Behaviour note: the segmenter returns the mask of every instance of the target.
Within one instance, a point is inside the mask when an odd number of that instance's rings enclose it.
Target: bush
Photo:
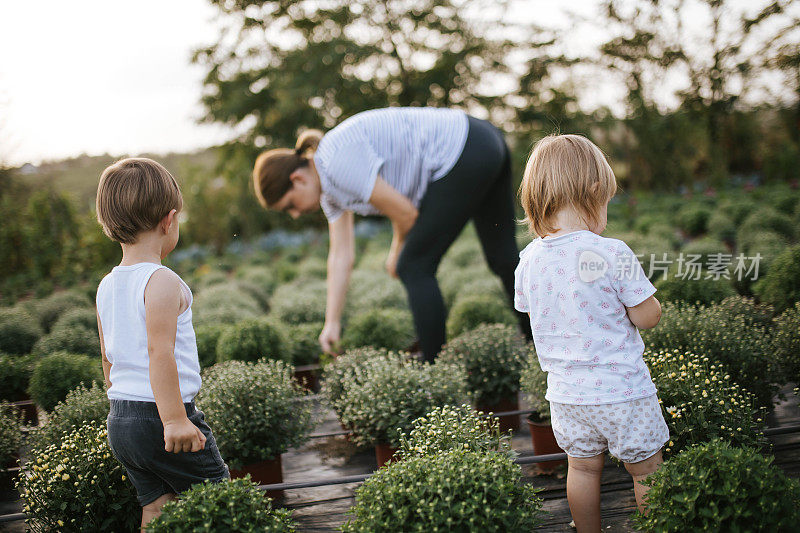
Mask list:
[[[539,419],[544,422],[550,420],[550,406],[549,402],[546,398],[547,386],[547,373],[542,370],[532,342],[528,350],[528,356],[527,365],[523,368],[520,378],[520,388],[525,393],[531,409],[534,410]]]
[[[412,457],[380,469],[356,491],[356,503],[349,513],[354,516],[341,528],[346,532],[405,531],[469,531],[517,533],[533,531],[541,513],[542,500],[536,496],[536,490],[529,484],[521,482],[521,469],[506,454],[494,452],[476,452],[456,450],[440,454]]]
[[[726,442],[716,441],[693,447],[664,463],[645,483],[651,487],[648,493],[648,515],[636,515],[635,524],[643,530],[664,532],[709,531],[792,531],[796,527],[798,516],[797,508],[800,503],[800,488],[796,480],[788,479],[781,469],[772,464],[772,459],[763,457],[755,449],[730,447]]]
[[[746,219],[757,207],[755,203],[751,199],[741,198],[733,198],[722,200],[719,204],[717,212],[724,213],[734,221],[740,223]]]
[[[710,237],[703,237],[694,240],[686,244],[681,250],[685,257],[690,254],[693,255],[698,255],[701,257],[697,261],[704,265],[713,259],[713,255],[724,254],[731,255],[730,251],[726,245],[720,240]]]
[[[342,341],[343,345],[347,348],[352,348],[368,346],[393,350],[405,350],[414,342],[415,334],[413,319],[409,311],[397,309],[382,309],[374,310],[370,309],[364,311],[353,317],[347,326]]]
[[[402,283],[388,276],[385,272],[357,269],[351,274],[349,291],[347,297],[347,307],[349,312],[356,312],[368,309],[372,310],[385,309],[407,309],[408,305],[406,293]]]
[[[63,351],[91,356],[99,359],[101,355],[100,341],[97,332],[81,327],[77,326],[72,328],[54,329],[48,334],[40,338],[33,347],[33,354],[41,356]]]
[[[349,350],[325,366],[322,379],[321,395],[329,406],[336,412],[337,417],[341,419],[343,406],[341,399],[344,393],[344,382],[352,383],[361,378],[360,368],[370,361],[377,358],[384,358],[389,356],[389,352],[384,349],[377,349],[370,347]],[[392,357],[399,357],[396,353]]]
[[[355,433],[353,440],[360,445],[388,444],[397,448],[401,432],[410,428],[414,420],[424,415],[434,407],[448,404],[459,405],[467,399],[466,377],[462,369],[457,366],[441,362],[431,365],[397,357],[380,357],[366,361],[351,374],[346,375],[342,383],[343,392],[338,405],[341,415],[340,422],[347,427],[352,427]]]
[[[791,239],[794,237],[794,225],[790,217],[777,211],[771,207],[761,207],[749,215],[744,221],[740,227],[737,234],[738,240],[742,240],[742,238],[748,234],[764,230],[772,231],[784,238]]]
[[[400,460],[410,457],[435,455],[455,450],[468,450],[472,452],[490,452],[494,451],[512,454],[510,440],[506,435],[501,434],[498,419],[493,417],[483,417],[468,405],[458,407],[452,406],[435,407],[429,413],[413,422],[409,433],[401,435],[398,456]]]
[[[52,295],[35,303],[34,306],[35,311],[38,315],[40,323],[45,332],[49,332],[59,317],[67,311],[77,308],[84,308],[92,306],[86,295],[76,290],[77,291],[64,291],[52,294]]]
[[[280,320],[290,324],[297,324],[311,322],[323,322],[325,318],[326,298],[327,291],[325,280],[309,281],[308,280],[281,285],[275,292],[271,301],[272,311]]]
[[[485,324],[455,338],[446,345],[439,357],[440,360],[461,366],[466,371],[468,388],[474,396],[476,405],[483,406],[496,404],[510,397],[516,397],[520,384],[520,373],[525,364],[526,348],[525,343],[514,327],[497,324]]]
[[[485,265],[478,265],[451,271],[440,268],[441,273],[439,280],[441,290],[443,298],[447,307],[452,308],[456,301],[465,297],[473,296],[474,293],[466,290],[466,286],[478,287],[482,287],[481,294],[486,294],[487,287],[491,287],[493,283],[498,283],[496,277],[489,271]],[[500,292],[491,291],[491,294],[497,294],[498,297],[505,297],[500,286]]]
[[[20,355],[30,353],[37,340],[43,335],[43,331],[35,318],[20,308],[6,308],[0,310],[0,351],[12,354],[16,354]]]
[[[318,362],[322,350],[318,340],[319,335],[323,328],[323,323],[311,323],[286,326],[286,334],[288,349],[291,359],[291,363],[296,366],[310,365]]]
[[[658,327],[642,332],[643,340],[651,350],[682,350],[709,358],[711,364],[720,365],[731,375],[731,379],[755,395],[758,406],[770,407],[778,388],[775,384],[780,376],[778,360],[771,351],[769,331],[753,322],[758,318],[747,318],[742,314],[735,314],[728,305],[701,306],[697,309],[687,306],[665,304],[661,321]]]
[[[88,330],[96,337],[99,338],[96,310],[88,308],[77,308],[65,312],[57,319],[50,332],[55,332],[61,330],[77,328]]]
[[[187,533],[220,531],[242,533],[288,533],[296,531],[290,511],[272,508],[271,500],[248,478],[218,482],[208,482],[196,484],[182,494],[180,499],[167,502],[162,509],[161,515],[150,523],[147,530],[152,533]]]
[[[775,259],[786,249],[788,242],[785,238],[772,231],[764,230],[757,230],[745,235],[740,235],[737,241],[737,255],[741,253],[748,258],[754,258],[758,254],[760,257],[758,265],[758,269],[759,277],[762,277],[770,268]],[[747,276],[748,280],[752,277],[753,273]],[[747,261],[748,266],[752,259]],[[733,260],[736,261],[736,255]]]
[[[720,210],[716,210],[710,217],[707,225],[708,233],[713,237],[727,243],[733,243],[736,239],[736,224],[732,218]]]
[[[778,256],[771,265],[765,278],[756,283],[754,290],[761,300],[774,306],[775,310],[779,313],[788,309],[800,300],[800,245],[796,245],[787,249]]]
[[[644,236],[634,233],[626,233],[616,237],[622,240],[638,255],[645,274],[652,281],[664,278],[664,273],[663,268],[671,264],[676,259],[673,249],[673,242],[668,239],[651,236]]]
[[[277,359],[289,362],[291,354],[287,348],[287,342],[279,325],[267,319],[249,319],[224,329],[219,337],[217,345],[217,360],[221,362],[230,360],[255,361],[261,358]]]
[[[680,209],[677,214],[677,223],[680,229],[692,237],[706,232],[708,221],[712,213],[711,209],[702,205],[694,205],[690,204]]]
[[[731,380],[730,375],[708,358],[680,351],[662,351],[657,353],[645,351],[645,358],[657,389],[664,416],[670,431],[670,440],[664,451],[668,455],[674,455],[691,445],[719,438],[736,445],[759,445],[763,440],[763,429],[764,411],[755,408],[753,396]]]
[[[220,324],[204,324],[195,328],[195,333],[199,364],[203,369],[213,365],[217,362],[217,345],[220,337],[225,330],[231,326]]]
[[[256,298],[234,282],[215,285],[201,291],[192,304],[193,312],[193,321],[196,326],[205,325],[234,324],[246,319],[261,316],[264,311]]]
[[[31,397],[39,406],[48,411],[52,410],[58,402],[63,401],[66,397],[68,392],[82,384],[88,386],[94,381],[100,383],[104,380],[100,358],[92,358],[79,354],[72,354],[64,352],[57,352],[41,358],[37,363],[32,374],[28,391]]]
[[[327,261],[323,258],[309,256],[298,265],[295,279],[308,281],[311,280],[322,280],[326,279],[327,273]]]
[[[24,356],[12,356],[5,354],[0,354],[0,400],[6,400],[11,402],[23,400],[26,396],[29,383],[33,370],[38,358],[32,355]]]
[[[781,382],[800,382],[800,302],[792,308],[787,310],[775,319],[775,326],[772,341],[772,350],[782,367],[783,375]]]
[[[65,400],[58,403],[50,414],[45,425],[35,429],[30,435],[32,450],[43,451],[51,445],[59,445],[67,435],[77,428],[89,423],[99,426],[104,425],[109,412],[109,401],[104,386],[93,381],[90,388],[81,385],[67,393]]]
[[[657,297],[663,302],[680,302],[690,304],[701,304],[706,305],[715,303],[736,294],[736,292],[729,281],[722,278],[718,280],[701,278],[702,279],[683,279],[673,275],[665,279],[659,280],[654,284],[658,291]]]
[[[307,393],[293,380],[293,368],[282,361],[263,359],[255,362],[229,361],[215,365],[204,372],[204,385],[197,397],[197,403],[204,412],[209,424],[213,429],[220,451],[231,468],[238,469],[245,465],[271,459],[304,442],[311,427],[311,405],[306,398]]]
[[[250,292],[256,298],[263,309],[268,309],[269,299],[277,286],[277,282],[273,273],[267,267],[261,266],[249,266],[239,269],[236,273],[239,285]]]
[[[498,324],[517,325],[517,318],[509,305],[505,300],[487,295],[475,295],[473,296],[465,296],[459,299],[450,312],[447,322],[447,329],[448,337],[452,339],[463,333],[471,330],[482,324]]]
[[[0,472],[15,461],[22,442],[22,421],[19,410],[4,401],[0,401]]]
[[[34,454],[24,468],[18,482],[19,492],[26,495],[24,511],[27,515],[26,523],[34,532],[134,531],[140,523],[141,511],[133,485],[127,478],[124,468],[113,456],[107,440],[107,432],[105,427],[87,424],[68,434],[60,445],[51,445],[42,452]]]

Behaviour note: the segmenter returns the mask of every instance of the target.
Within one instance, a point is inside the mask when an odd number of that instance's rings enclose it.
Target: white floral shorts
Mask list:
[[[669,431],[663,417],[657,395],[644,398],[617,403],[599,405],[574,405],[551,402],[551,422],[556,439],[560,447],[570,456],[580,458],[592,457],[600,454],[607,450],[615,457],[626,463],[634,463],[642,461],[657,453],[669,439]]]

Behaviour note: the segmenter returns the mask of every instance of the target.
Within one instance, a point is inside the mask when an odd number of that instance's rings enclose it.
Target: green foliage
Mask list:
[[[473,265],[463,268],[449,271],[440,266],[440,274],[439,278],[440,288],[446,305],[450,308],[460,299],[472,296],[478,293],[486,295],[495,295],[499,299],[506,298],[505,294],[496,277],[492,275],[485,265]]]
[[[761,308],[735,296],[732,300],[739,300],[741,307],[738,313],[732,303],[695,308],[691,306],[664,304],[662,318],[658,327],[642,332],[643,340],[651,350],[682,350],[709,358],[712,364],[719,365],[729,372],[732,380],[756,396],[757,405],[767,407],[772,405],[773,397],[777,390],[775,383],[780,378],[779,363],[771,349],[769,331],[763,326],[758,325],[763,316]]]
[[[27,515],[26,523],[33,532],[47,532],[56,531],[65,533],[91,531],[133,531],[138,527],[141,517],[141,511],[134,488],[129,480],[123,467],[113,456],[107,440],[107,431],[103,426],[87,424],[70,433],[64,440],[32,455],[18,481],[18,488],[26,497],[24,511]]]
[[[526,395],[528,403],[540,420],[545,421],[550,421],[550,406],[549,402],[546,398],[547,386],[547,373],[542,371],[532,342],[528,349],[528,356],[526,365],[521,372],[520,381],[520,388]]]
[[[673,351],[645,352],[645,358],[653,380],[656,385],[665,420],[669,426],[670,440],[664,450],[666,455],[675,455],[691,445],[719,438],[736,445],[760,445],[763,441],[764,410],[755,408],[754,397],[740,386],[731,380],[731,376],[707,357],[675,350]]]
[[[62,352],[57,352],[45,356],[38,361],[31,376],[28,392],[37,405],[48,411],[52,410],[58,403],[66,398],[68,392],[76,388],[81,384],[88,386],[94,381],[99,383],[103,381],[103,376],[100,358],[91,358],[85,355]]]
[[[466,373],[468,388],[474,397],[476,405],[483,406],[492,405],[508,398],[515,397],[520,388],[520,373],[525,365],[526,351],[526,344],[514,327],[500,324],[484,324],[453,339],[445,347],[440,355],[439,359],[462,367]]]
[[[78,328],[90,331],[93,335],[99,339],[96,311],[90,308],[77,308],[66,311],[57,319],[52,328],[51,334],[59,330]]]
[[[761,300],[773,305],[779,313],[791,307],[800,300],[800,245],[796,245],[787,249],[774,260],[765,278],[759,281],[755,286],[755,291]]]
[[[293,380],[293,367],[281,361],[263,359],[256,362],[229,361],[218,364],[204,371],[204,385],[197,397],[197,403],[204,412],[209,424],[213,429],[220,451],[228,464],[236,469],[249,464],[271,459],[305,442],[312,423],[312,406],[306,397],[307,393]]]
[[[461,297],[450,311],[447,323],[447,329],[448,337],[452,339],[463,333],[474,329],[482,324],[500,324],[513,325],[517,324],[517,319],[508,302],[503,299],[494,296],[482,294]]]
[[[77,428],[89,423],[98,426],[104,425],[109,412],[109,401],[104,386],[94,381],[90,388],[80,385],[67,393],[66,398],[57,404],[49,416],[46,424],[35,429],[29,436],[32,449],[38,452],[42,452],[52,445],[58,446],[68,434]]]
[[[97,332],[81,326],[76,326],[71,328],[62,328],[54,329],[48,334],[40,338],[34,346],[32,352],[40,356],[63,351],[82,354],[99,359],[101,355],[100,341]]]
[[[356,503],[350,512],[352,517],[341,529],[346,532],[384,532],[401,531],[418,532],[441,531],[470,531],[514,533],[529,532],[536,527],[541,511],[542,501],[531,484],[521,482],[521,470],[506,453],[453,450],[443,453],[411,457],[380,469],[356,491]]]
[[[498,419],[493,417],[483,417],[468,405],[463,405],[459,407],[446,405],[442,407],[435,407],[424,416],[414,421],[409,432],[400,436],[400,446],[397,459],[401,460],[411,457],[428,456],[440,454],[455,450],[469,451],[481,453],[497,451],[512,454],[509,436],[501,434]]]
[[[714,238],[727,243],[733,243],[736,238],[736,223],[723,209],[719,208],[713,212],[708,221],[707,225],[708,233]]]
[[[394,447],[398,446],[401,433],[409,429],[414,420],[424,415],[436,406],[459,405],[467,399],[466,376],[460,367],[439,361],[432,365],[398,357],[377,357],[364,362],[350,374],[345,374],[342,384],[342,394],[335,407],[341,414],[340,421],[346,427],[352,427],[354,431],[353,441],[360,445],[388,444]]]
[[[672,276],[656,281],[655,286],[658,291],[657,295],[660,301],[693,304],[713,304],[736,294],[729,280],[723,278],[717,279],[707,279],[705,274],[701,274],[700,279],[693,279],[687,275],[687,279],[683,279],[672,272]]]
[[[706,206],[702,205],[689,204],[679,210],[677,214],[677,221],[678,227],[690,236],[696,236],[706,232],[708,221],[712,213],[711,209]]]
[[[285,284],[278,287],[273,296],[271,302],[273,314],[283,321],[290,324],[297,324],[309,322],[323,322],[325,318],[326,299],[327,289],[325,280],[313,281],[304,280]]]
[[[774,334],[772,340],[772,349],[783,370],[782,382],[800,382],[800,303],[796,303],[793,308],[788,309],[775,319]]]
[[[39,318],[41,325],[46,332],[50,331],[52,327],[61,315],[70,310],[81,307],[85,308],[91,305],[85,294],[78,291],[61,291],[53,294],[46,298],[36,302],[34,308]]]
[[[15,460],[22,442],[22,421],[20,413],[17,409],[4,401],[0,401],[0,471],[8,466]]]
[[[34,368],[38,358],[32,355],[24,356],[14,356],[0,353],[0,400],[5,400],[13,402],[22,400],[26,396],[29,383]]]
[[[345,383],[351,384],[364,378],[361,369],[367,362],[377,358],[384,358],[390,356],[388,351],[384,349],[376,349],[372,347],[363,347],[365,348],[352,349],[337,357],[329,364],[325,366],[322,379],[321,395],[329,406],[336,412],[337,416],[341,419],[344,405],[342,398],[344,394]],[[401,357],[396,354],[392,354],[391,357]]]
[[[309,324],[301,324],[286,326],[286,334],[288,347],[287,349],[291,357],[291,363],[296,366],[302,366],[317,363],[322,350],[318,340],[319,335],[323,327],[323,323],[311,323]]]
[[[348,311],[362,311],[368,309],[408,309],[406,292],[401,282],[388,276],[384,271],[357,269],[352,272],[347,298]],[[385,256],[385,252],[381,252],[381,262]]]
[[[254,265],[237,269],[236,273],[236,277],[250,287],[256,287],[258,291],[258,296],[259,302],[263,300],[267,301],[274,291],[278,284],[275,276],[269,267],[265,266]]]
[[[797,481],[787,477],[782,470],[772,463],[772,458],[763,457],[756,449],[733,447],[725,442],[715,441],[693,447],[664,463],[645,483],[649,486],[647,515],[637,514],[635,525],[645,531],[682,533],[688,531],[717,531],[721,532],[744,531],[792,531],[796,527],[800,500],[800,487]]]
[[[42,329],[36,319],[19,307],[0,309],[0,351],[12,354],[26,354],[30,352],[37,340],[41,337],[43,333]]]
[[[224,531],[234,533],[290,533],[296,531],[296,526],[291,517],[291,512],[283,509],[273,509],[271,500],[248,478],[213,483],[209,481],[195,485],[181,494],[181,499],[167,502],[162,509],[161,515],[149,524],[147,531],[151,533],[192,533]]]
[[[221,324],[205,324],[195,327],[195,335],[198,354],[198,358],[201,368],[206,368],[214,365],[217,361],[217,347],[220,337],[225,330],[232,326]]]
[[[790,216],[780,213],[770,206],[765,206],[759,208],[750,214],[743,222],[738,231],[738,240],[743,240],[749,234],[761,231],[772,231],[786,239],[790,239],[794,237],[794,225]]]
[[[280,324],[267,319],[249,319],[228,327],[220,334],[217,345],[217,360],[220,362],[232,360],[249,361],[255,361],[261,358],[279,359],[290,363],[291,353],[288,348],[286,339]]]
[[[257,299],[239,284],[234,282],[213,285],[202,291],[196,296],[192,305],[193,311],[193,321],[196,326],[216,324],[235,324],[243,320],[260,316],[264,311]]]
[[[716,213],[724,214],[739,225],[756,209],[757,205],[752,199],[740,196],[737,196],[720,201]]]
[[[726,254],[730,255],[730,251],[726,245],[720,240],[706,236],[694,240],[685,245],[681,251],[685,256],[689,254],[701,256],[697,261],[703,264],[713,260],[713,256],[717,256],[721,254]]]
[[[342,341],[343,345],[348,348],[354,348],[366,346],[370,346],[392,350],[405,350],[413,343],[415,336],[415,331],[412,317],[410,311],[398,309],[382,309],[374,310],[370,309],[363,311],[352,318],[346,327]]]

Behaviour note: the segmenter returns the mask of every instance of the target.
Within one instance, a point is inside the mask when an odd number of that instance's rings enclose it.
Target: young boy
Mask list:
[[[111,409],[107,421],[109,443],[114,454],[125,467],[142,506],[142,529],[161,512],[162,505],[195,483],[207,480],[220,481],[229,477],[228,469],[221,457],[214,438],[202,412],[196,409],[193,399],[202,384],[191,311],[192,293],[182,279],[160,263],[176,246],[179,236],[178,214],[182,207],[182,196],[174,177],[160,163],[144,158],[131,158],[119,161],[105,169],[100,179],[96,202],[98,219],[108,237],[121,244],[123,255],[121,263],[102,279],[97,292],[97,312],[104,373]]]

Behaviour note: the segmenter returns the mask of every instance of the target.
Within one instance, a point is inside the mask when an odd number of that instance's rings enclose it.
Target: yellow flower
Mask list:
[[[64,475],[63,473],[62,480],[66,481],[70,478],[69,474],[65,473]]]

